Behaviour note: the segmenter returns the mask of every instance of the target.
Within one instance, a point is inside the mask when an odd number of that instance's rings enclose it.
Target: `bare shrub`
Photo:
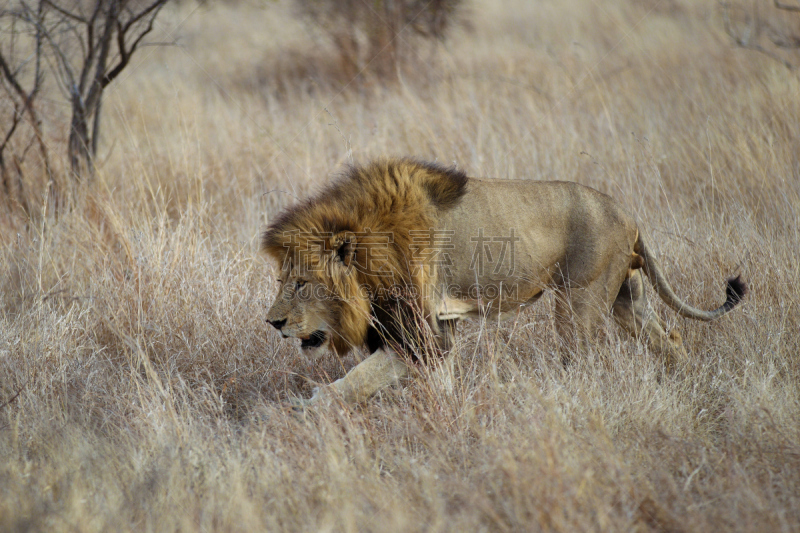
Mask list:
[[[4,37],[0,44],[0,87],[12,104],[0,110],[6,114],[0,125],[3,136],[0,140],[0,176],[7,203],[19,205],[27,215],[29,210],[24,184],[24,163],[32,146],[38,148],[40,167],[45,172],[49,189],[55,195],[56,189],[47,146],[42,131],[44,117],[36,104],[47,73],[69,106],[71,118],[67,127],[67,154],[71,176],[76,179],[86,174],[93,175],[100,132],[100,121],[104,89],[129,65],[132,56],[152,29],[156,17],[168,0],[14,0],[0,10],[0,29]],[[58,123],[59,113],[53,113],[47,120]]]
[[[341,72],[349,78],[367,71],[382,77],[394,77],[402,65],[412,60],[421,39],[443,40],[455,22],[463,6],[463,0],[380,0],[373,2],[365,2],[361,0],[295,0],[297,12],[315,29],[322,30],[338,52]]]
[[[0,10],[0,33],[6,37],[0,43],[0,90],[6,103],[0,109],[0,179],[6,207],[18,206],[27,215],[30,210],[24,180],[26,161],[32,150],[39,153],[38,164],[45,171],[52,190],[53,185],[47,145],[42,135],[42,121],[37,101],[43,82],[43,60],[41,35],[35,23],[32,31],[8,8]],[[41,4],[33,20],[38,20],[42,17]]]

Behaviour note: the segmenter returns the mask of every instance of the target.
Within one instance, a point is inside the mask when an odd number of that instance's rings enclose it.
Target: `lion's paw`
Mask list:
[[[297,397],[293,397],[289,399],[290,406],[295,410],[302,411],[314,405],[321,403],[327,396],[325,395],[320,387],[314,387],[312,397],[307,399]]]

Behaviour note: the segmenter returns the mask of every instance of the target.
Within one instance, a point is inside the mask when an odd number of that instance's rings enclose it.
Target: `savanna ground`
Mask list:
[[[425,45],[391,83],[366,74],[352,81],[338,75],[335,53],[296,22],[280,4],[180,4],[158,18],[156,41],[180,37],[179,46],[144,48],[129,71],[108,89],[97,179],[57,220],[47,212],[27,224],[4,214],[0,225],[0,530],[7,531],[315,531],[551,530],[556,531],[800,531],[800,231],[800,79],[767,56],[732,46],[716,3],[644,0],[519,2],[474,2],[470,24],[441,46]],[[683,320],[657,302],[653,309],[681,331],[692,363],[683,373],[658,379],[661,365],[644,346],[609,329],[565,371],[560,367],[550,301],[543,300],[511,323],[473,323],[460,327],[455,380],[435,372],[354,409],[332,404],[300,416],[284,406],[289,395],[310,395],[312,382],[338,379],[362,354],[312,367],[263,320],[275,289],[272,267],[258,253],[258,234],[278,211],[316,189],[346,163],[383,155],[411,155],[459,166],[478,177],[575,180],[611,194],[637,216],[679,294],[705,309],[719,305],[725,276],[741,273],[752,287],[744,305],[713,324]],[[51,150],[63,152],[66,139],[51,129]]]

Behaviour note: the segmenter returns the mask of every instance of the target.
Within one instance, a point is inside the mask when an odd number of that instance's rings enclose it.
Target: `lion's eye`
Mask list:
[[[306,285],[306,281],[300,280],[298,280],[294,283],[296,283],[296,288],[299,289]]]

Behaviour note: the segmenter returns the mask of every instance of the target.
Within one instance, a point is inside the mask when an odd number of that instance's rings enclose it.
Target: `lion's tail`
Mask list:
[[[645,245],[640,233],[634,247],[634,251],[641,256],[644,261],[643,269],[657,293],[667,305],[684,317],[705,321],[709,321],[719,318],[734,308],[748,292],[748,288],[745,282],[738,276],[727,280],[726,293],[726,301],[718,308],[710,311],[706,311],[690,306],[677,296],[663,274],[659,265],[652,253]]]

